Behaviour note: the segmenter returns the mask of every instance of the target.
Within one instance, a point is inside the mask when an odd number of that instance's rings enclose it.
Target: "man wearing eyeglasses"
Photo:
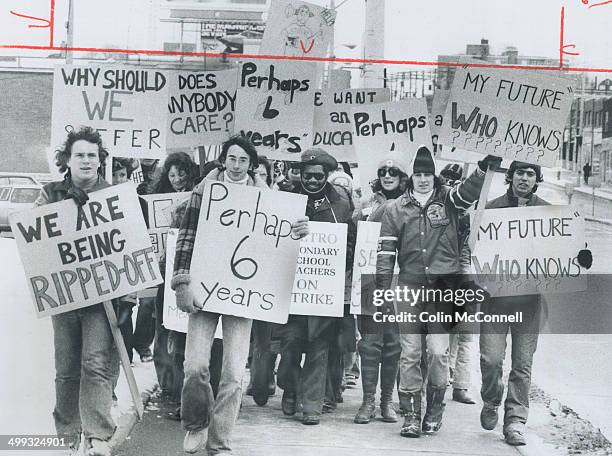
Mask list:
[[[446,289],[455,286],[454,279],[459,278],[461,272],[459,222],[460,215],[474,203],[479,196],[486,170],[498,168],[502,158],[487,156],[478,163],[478,168],[464,181],[451,188],[442,184],[435,174],[435,163],[428,148],[422,145],[417,152],[407,190],[402,196],[386,205],[381,221],[381,230],[377,263],[377,288],[386,290],[390,289],[396,256],[400,270],[398,285],[419,290],[422,286]],[[400,340],[402,351],[400,357],[400,381],[399,388],[400,404],[405,413],[404,421],[400,434],[405,437],[419,437],[421,433],[432,434],[441,429],[444,406],[444,397],[448,380],[448,357],[449,337],[447,331],[439,325],[416,321],[400,328]],[[423,376],[421,370],[421,355],[422,333],[426,334],[428,360],[427,409],[421,426],[421,392],[423,384]],[[419,300],[401,308],[417,316],[423,312],[436,313],[438,303]]]
[[[324,396],[329,409],[333,408],[338,397],[343,374],[342,359],[342,351],[354,352],[356,348],[354,320],[345,307],[345,318],[291,315],[282,331],[281,354],[278,376],[278,386],[284,390],[281,404],[284,415],[295,415],[298,403],[297,392],[302,392],[303,425],[318,425],[322,411]],[[306,194],[308,198],[306,214],[311,221],[347,224],[347,246],[346,269],[349,274],[353,263],[353,256],[356,237],[356,227],[352,219],[354,207],[349,192],[342,187],[335,186],[328,182],[329,174],[337,168],[337,160],[320,148],[306,150],[301,156],[300,167],[300,182],[294,185],[292,191],[296,193]],[[300,367],[302,353],[306,354],[304,366]]]

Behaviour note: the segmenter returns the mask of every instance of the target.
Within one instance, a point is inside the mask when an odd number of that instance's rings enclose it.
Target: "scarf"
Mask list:
[[[425,207],[426,204],[433,194],[433,188],[431,191],[425,194],[419,193],[412,191],[410,192],[411,196],[422,206],[420,207]]]

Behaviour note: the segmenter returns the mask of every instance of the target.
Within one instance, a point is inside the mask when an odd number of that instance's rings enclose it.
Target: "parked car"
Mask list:
[[[8,187],[18,185],[27,185],[31,184],[36,185],[40,185],[36,178],[27,174],[11,173],[0,172],[0,187]]]
[[[0,186],[0,231],[10,230],[9,214],[34,207],[34,203],[40,194],[41,186],[37,184],[24,184],[9,186]]]

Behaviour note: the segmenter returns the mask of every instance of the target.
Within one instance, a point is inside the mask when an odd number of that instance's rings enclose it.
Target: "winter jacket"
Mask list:
[[[432,195],[424,207],[408,192],[395,200],[386,203],[381,222],[381,231],[377,261],[377,285],[381,288],[389,288],[394,268],[396,255],[400,269],[399,283],[407,284],[421,282],[433,283],[440,277],[461,272],[460,252],[463,246],[459,235],[460,227],[459,218],[478,198],[485,174],[478,168],[474,173],[463,182],[453,187],[441,186]]]

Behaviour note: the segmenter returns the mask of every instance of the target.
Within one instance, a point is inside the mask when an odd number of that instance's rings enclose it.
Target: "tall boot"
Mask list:
[[[416,438],[420,437],[421,431],[421,392],[409,393],[404,393],[400,391],[399,394],[401,407],[404,414],[404,422],[401,429],[400,435],[404,437]]]
[[[359,409],[354,419],[354,423],[359,424],[368,424],[371,419],[375,417],[375,408],[376,410],[375,401],[375,393],[368,392],[364,394],[362,404]]]
[[[425,416],[423,420],[422,429],[425,434],[432,434],[436,432],[441,428],[443,415],[445,407],[444,399],[446,388],[436,388],[429,384],[427,387],[427,407]]]
[[[381,400],[380,405],[382,418],[383,422],[387,422],[394,423],[398,421],[398,417],[394,408],[392,398],[399,367],[399,360],[401,348],[398,340],[386,340],[382,352],[382,356],[380,373],[381,383]]]
[[[398,417],[395,410],[394,410],[392,398],[393,394],[393,390],[385,390],[381,392],[380,410],[381,410],[382,422],[392,423],[396,423],[398,421]]]

